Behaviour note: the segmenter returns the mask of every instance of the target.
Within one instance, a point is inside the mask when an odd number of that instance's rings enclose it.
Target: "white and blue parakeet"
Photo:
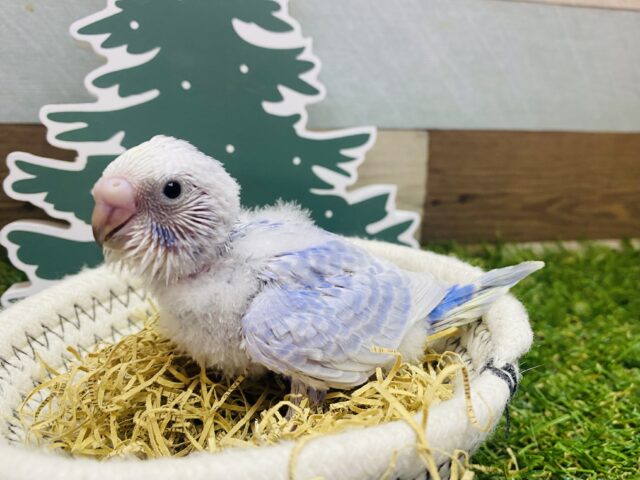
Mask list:
[[[426,336],[443,329],[476,321],[487,311],[491,304],[520,280],[543,266],[543,262],[529,262],[488,272],[467,285],[447,285],[430,274],[405,271],[391,263],[375,257],[343,238],[318,228],[303,210],[287,203],[250,211],[240,207],[239,187],[219,163],[186,142],[166,136],[158,136],[122,154],[108,166],[92,191],[96,204],[92,219],[95,239],[103,246],[107,263],[123,265],[138,274],[159,303],[161,325],[176,344],[204,366],[217,369],[227,376],[243,374],[258,375],[268,369],[291,379],[292,392],[306,392],[314,396],[331,388],[346,389],[365,383],[378,367],[389,367],[395,358],[375,347],[399,351],[405,360],[416,363],[422,357]]]

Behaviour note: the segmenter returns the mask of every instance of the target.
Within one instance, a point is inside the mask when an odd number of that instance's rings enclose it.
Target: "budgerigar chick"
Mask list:
[[[241,374],[257,375],[269,369],[290,379],[292,392],[306,392],[315,397],[330,388],[346,389],[365,383],[378,367],[388,367],[395,359],[388,353],[380,353],[374,347],[398,350],[406,361],[419,361],[427,335],[452,326],[474,322],[515,283],[543,266],[543,262],[529,262],[488,272],[466,285],[447,285],[428,273],[411,273],[372,255],[343,238],[315,226],[307,214],[295,205],[281,204],[256,210],[246,210],[240,207],[239,186],[221,164],[184,141],[164,136],[158,136],[120,155],[106,169],[92,191],[96,204],[92,219],[95,239],[103,246],[107,263],[124,265],[144,279],[160,308],[160,323],[173,341],[202,365],[231,376]]]

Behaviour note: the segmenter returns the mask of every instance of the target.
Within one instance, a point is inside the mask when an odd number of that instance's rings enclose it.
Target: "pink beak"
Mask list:
[[[96,204],[92,216],[92,225],[94,237],[97,243],[101,245],[109,240],[126,225],[136,212],[135,197],[135,191],[131,184],[125,179],[121,177],[106,177],[99,180],[95,185],[92,192]]]

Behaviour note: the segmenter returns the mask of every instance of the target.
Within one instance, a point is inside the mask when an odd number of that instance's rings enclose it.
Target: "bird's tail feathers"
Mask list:
[[[428,320],[431,325],[431,331],[435,333],[453,327],[466,325],[482,317],[489,309],[493,303],[509,291],[513,286],[526,277],[544,266],[544,262],[538,261],[528,261],[516,265],[492,270],[483,274],[473,283],[461,286],[455,285],[449,289],[443,300],[429,315]]]

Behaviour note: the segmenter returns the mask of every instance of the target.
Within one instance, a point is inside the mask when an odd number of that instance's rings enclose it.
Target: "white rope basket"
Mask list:
[[[103,266],[68,278],[56,285],[17,304],[0,314],[0,477],[4,480],[41,478],[54,479],[168,479],[287,479],[294,442],[287,441],[274,446],[242,449],[231,448],[215,454],[199,453],[183,458],[166,458],[140,461],[117,459],[106,461],[77,458],[24,445],[25,429],[17,419],[17,411],[24,397],[44,376],[37,356],[54,367],[63,366],[67,346],[90,350],[101,339],[116,339],[141,327],[131,319],[131,314],[145,305],[145,298],[133,280],[115,275]],[[469,419],[461,381],[456,387],[453,398],[430,407],[426,436],[443,479],[448,477],[452,453],[457,450],[474,452],[493,430],[516,387],[519,376],[517,361],[531,346],[532,334],[525,308],[510,295],[495,303],[482,322],[466,329],[459,337],[441,341],[439,349],[454,350],[461,354],[469,367],[473,409],[480,425],[489,427],[481,430]],[[377,479],[384,475],[395,455],[395,470],[391,478],[425,478],[425,468],[416,454],[414,430],[402,420],[371,427],[356,428],[310,440],[301,450],[295,463],[294,479],[322,478],[328,479]],[[454,283],[467,282],[480,274],[480,270],[451,257],[379,242],[353,240],[372,253],[389,260],[408,270],[431,272],[443,280]]]

